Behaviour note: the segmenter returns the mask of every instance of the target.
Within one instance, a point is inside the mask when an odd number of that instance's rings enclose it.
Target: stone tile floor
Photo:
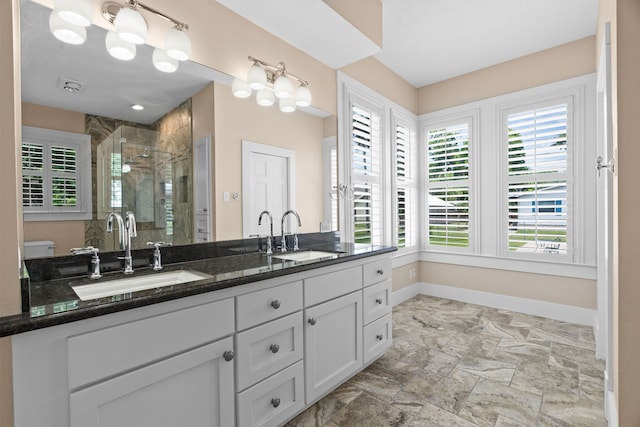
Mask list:
[[[592,328],[549,319],[438,298],[419,295],[395,307],[393,313],[394,345],[380,358],[356,376],[288,423],[287,427],[323,426],[327,427],[392,426],[462,426],[607,426],[603,412],[603,362],[595,359],[595,346]]]

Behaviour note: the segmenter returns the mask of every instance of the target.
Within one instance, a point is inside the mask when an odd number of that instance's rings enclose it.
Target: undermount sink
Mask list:
[[[207,274],[193,271],[180,270],[167,272],[150,274],[142,276],[111,280],[95,283],[72,286],[72,288],[82,301],[117,295],[132,292],[180,284],[204,279],[213,277]]]
[[[306,251],[279,253],[273,255],[274,258],[296,261],[308,261],[315,260],[323,258],[336,258],[340,253],[322,251],[310,250]]]

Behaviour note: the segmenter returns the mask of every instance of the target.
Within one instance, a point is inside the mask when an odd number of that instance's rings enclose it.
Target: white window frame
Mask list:
[[[502,197],[500,215],[501,221],[500,230],[501,240],[499,254],[504,257],[528,259],[546,259],[550,261],[573,262],[575,242],[575,217],[577,213],[574,201],[574,186],[575,180],[574,170],[577,145],[576,140],[575,123],[578,119],[575,106],[582,102],[581,90],[568,94],[552,94],[538,98],[525,100],[511,104],[499,105],[497,114],[500,119],[500,147],[501,171],[500,188]],[[532,253],[526,252],[510,251],[508,247],[509,243],[508,229],[507,225],[509,221],[509,206],[508,187],[512,180],[509,176],[508,169],[508,115],[538,109],[561,104],[567,104],[567,134],[566,138],[567,158],[567,169],[565,173],[555,173],[549,178],[565,178],[567,187],[567,223],[566,238],[567,254],[553,254],[543,250]],[[543,177],[543,174],[532,174],[528,177],[534,178]]]
[[[596,236],[594,232],[596,225],[596,170],[590,167],[596,155],[596,103],[595,74],[588,74],[490,98],[484,99],[418,116],[420,133],[424,131],[424,125],[452,116],[459,116],[474,110],[478,111],[477,134],[480,142],[475,146],[478,186],[476,196],[479,201],[477,208],[476,227],[478,239],[473,253],[455,253],[435,250],[425,247],[419,258],[424,261],[526,272],[539,273],[543,270],[546,274],[587,279],[595,279],[596,249]],[[573,199],[573,258],[561,260],[550,257],[533,257],[524,258],[507,256],[504,243],[508,230],[502,226],[504,220],[502,211],[504,180],[503,174],[502,123],[501,110],[518,105],[533,104],[550,99],[556,99],[574,95],[574,125],[575,143],[572,161],[574,182]],[[421,193],[423,197],[422,203],[426,204],[425,189]],[[420,211],[424,214],[426,208],[423,204]],[[420,138],[421,144],[424,138],[421,133]]]
[[[392,244],[397,247],[400,252],[414,251],[420,247],[420,224],[419,219],[420,201],[419,174],[420,167],[416,119],[392,108],[390,112],[391,123],[390,130],[391,145],[392,193],[393,218],[392,225]],[[407,189],[406,199],[409,206],[409,212],[405,212],[407,225],[405,232],[408,243],[403,247],[399,247],[398,225],[399,221],[397,191],[399,187],[397,177],[397,145],[396,132],[397,126],[403,126],[409,129],[409,146],[406,154],[408,164],[407,169],[409,173],[403,183],[402,187]]]
[[[73,208],[51,208],[51,184],[49,174],[45,170],[45,180],[44,184],[45,196],[45,206],[37,209],[23,208],[24,221],[73,221],[90,220],[92,216],[91,169],[91,136],[83,134],[26,126],[22,126],[22,140],[26,142],[33,142],[42,144],[45,150],[54,145],[75,148],[77,157],[77,206]],[[51,166],[44,164],[45,169]]]
[[[480,239],[478,224],[479,220],[478,191],[479,185],[478,170],[479,170],[476,152],[479,139],[479,109],[472,109],[453,114],[435,114],[428,116],[428,120],[422,121],[420,143],[421,148],[420,152],[424,163],[423,175],[425,184],[422,194],[423,200],[422,206],[424,218],[423,247],[425,251],[460,253],[470,254],[477,253],[478,243]],[[445,127],[454,126],[460,124],[468,124],[469,144],[468,150],[469,156],[468,164],[469,172],[468,180],[469,214],[469,245],[465,247],[459,247],[443,245],[430,245],[429,240],[429,209],[428,196],[429,192],[428,163],[428,143],[427,138],[430,130]]]
[[[395,133],[395,126],[392,126],[393,117],[402,117],[410,123],[417,129],[417,118],[414,114],[372,90],[356,80],[339,71],[337,75],[338,103],[337,113],[338,119],[339,151],[338,161],[339,179],[337,192],[339,201],[339,219],[342,242],[352,243],[354,234],[353,215],[353,201],[349,199],[353,183],[353,178],[351,168],[351,105],[355,99],[365,102],[370,106],[376,108],[380,111],[382,120],[380,160],[381,166],[380,185],[383,217],[382,240],[381,245],[394,245],[395,239],[395,225],[397,220],[395,210],[395,178],[391,160],[396,158],[392,145]],[[418,237],[414,246],[399,249],[396,256],[407,254],[412,252],[417,253],[420,249],[420,230],[417,230]],[[418,196],[418,214],[419,216],[420,197]],[[416,223],[420,225],[420,219],[416,218]],[[341,190],[347,197],[340,196]]]

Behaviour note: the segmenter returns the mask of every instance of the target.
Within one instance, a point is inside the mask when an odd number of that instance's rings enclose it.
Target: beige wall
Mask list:
[[[55,243],[55,255],[67,255],[70,248],[84,246],[84,235],[85,221],[30,221],[24,223],[24,241],[51,240]],[[62,131],[85,134],[85,114],[27,103],[22,103],[22,121],[23,125]]]
[[[413,263],[407,264],[393,269],[392,284],[393,289],[393,293],[402,289],[415,283],[420,281],[419,273],[420,267],[420,262],[415,262]]]
[[[224,240],[238,238],[242,235],[242,157],[241,144],[242,140],[295,150],[296,180],[296,208],[303,222],[299,232],[317,232],[322,218],[322,142],[324,126],[324,119],[299,112],[284,114],[275,107],[266,108],[258,106],[253,98],[243,99],[234,98],[228,87],[216,84],[215,89],[215,121],[216,125],[215,148],[215,184],[216,214],[215,227],[217,240]],[[222,192],[237,193],[241,194],[238,200],[222,201]]]
[[[406,109],[415,114],[418,112],[418,101],[416,88],[403,79],[373,57],[369,57],[344,67],[339,70],[362,83],[368,87]]]
[[[555,276],[543,274],[535,274],[512,271],[428,262],[420,263],[419,277],[423,282],[503,295],[523,298],[590,309],[596,309],[596,281],[583,279]]]
[[[613,213],[614,230],[613,234],[613,302],[614,354],[613,361],[615,398],[618,406],[618,416],[621,427],[640,425],[640,407],[638,403],[638,385],[640,381],[640,347],[637,329],[640,322],[640,264],[637,258],[637,243],[640,238],[640,228],[637,224],[637,219],[640,214],[640,202],[638,196],[638,184],[640,180],[640,169],[636,166],[640,155],[640,145],[637,138],[640,128],[638,101],[640,97],[640,52],[637,45],[640,40],[640,4],[635,0],[600,0],[598,40],[602,40],[604,23],[608,21],[611,25],[612,74],[613,143],[617,168],[613,181],[614,190]]]
[[[418,91],[418,113],[423,114],[454,106],[537,86],[569,78],[596,72],[595,51],[595,36],[592,36],[503,63],[441,82],[422,87]]]
[[[19,259],[18,248],[22,240],[22,209],[20,201],[20,189],[12,183],[20,182],[18,164],[19,141],[21,141],[20,80],[19,23],[19,0],[2,0],[0,4],[0,130],[0,182],[6,183],[0,186],[0,199],[4,201],[0,211],[0,246],[0,317],[20,312],[20,295],[18,279],[19,269]],[[0,427],[13,427],[13,413],[11,359],[11,338],[1,338],[0,343]]]

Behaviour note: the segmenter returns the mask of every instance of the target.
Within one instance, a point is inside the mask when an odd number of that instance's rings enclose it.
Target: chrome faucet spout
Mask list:
[[[270,233],[268,237],[267,238],[267,247],[266,251],[267,255],[271,255],[272,253],[272,241],[274,236],[273,235],[273,219],[271,213],[267,210],[265,210],[260,213],[259,218],[258,224],[260,227],[263,216],[266,215],[268,216],[270,223]]]
[[[287,216],[291,214],[295,216],[297,220],[298,227],[302,226],[300,218],[298,213],[294,210],[288,210],[282,215],[281,222],[281,252],[287,252],[287,248],[285,232],[284,223]],[[294,232],[294,245],[293,250],[295,251],[299,249],[297,236]]]
[[[107,223],[107,233],[113,233],[113,224],[115,218],[118,226],[118,240],[120,249],[125,249],[125,229],[123,220],[121,216],[122,215],[112,212],[108,214],[106,219]]]

